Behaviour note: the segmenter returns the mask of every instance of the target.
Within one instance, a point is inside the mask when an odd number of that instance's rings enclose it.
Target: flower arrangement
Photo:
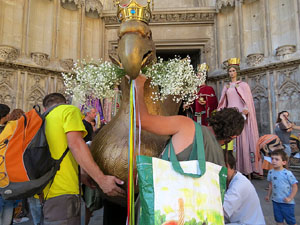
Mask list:
[[[146,69],[145,75],[149,78],[151,78],[150,84],[152,87],[159,86],[159,92],[153,92],[152,100],[156,101],[160,100],[162,101],[172,94],[173,98],[173,101],[179,102],[181,100],[187,104],[191,104],[197,97],[197,88],[205,82],[205,77],[206,71],[202,71],[202,74],[197,76],[195,75],[194,70],[189,57],[182,59],[176,57],[167,61],[163,61],[163,59],[159,58],[157,63]]]
[[[99,61],[92,61],[88,63],[84,60],[83,61],[75,63],[71,73],[61,73],[64,79],[64,83],[66,87],[66,93],[72,96],[75,101],[81,103],[85,103],[87,99],[99,98],[97,99],[105,98],[109,98],[114,96],[115,92],[115,86],[119,84],[122,78],[125,74],[124,70],[121,69],[112,63],[107,61],[97,60]]]
[[[176,57],[167,61],[163,61],[160,57],[157,62],[144,68],[143,72],[147,77],[151,79],[150,85],[153,87],[159,87],[159,92],[152,92],[152,98],[154,102],[158,101],[162,101],[172,94],[174,101],[178,102],[182,100],[187,104],[191,104],[197,97],[197,88],[205,82],[206,66],[201,67],[203,71],[198,71],[198,76],[195,75],[191,61],[189,57],[182,59]],[[72,96],[74,100],[80,103],[86,102],[87,98],[109,98],[113,96],[115,86],[119,84],[123,76],[125,76],[125,71],[110,62],[100,60],[96,62],[88,62],[84,61],[75,63],[72,73],[63,73],[64,83],[66,87],[66,93]]]

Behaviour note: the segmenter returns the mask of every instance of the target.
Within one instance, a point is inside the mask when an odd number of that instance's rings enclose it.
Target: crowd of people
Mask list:
[[[229,61],[228,72],[231,82],[224,86],[219,103],[212,87],[205,84],[199,87],[198,98],[192,106],[185,106],[185,108],[192,107],[194,114],[192,119],[185,116],[156,116],[149,114],[144,101],[144,85],[146,77],[141,75],[136,79],[137,103],[140,113],[140,126],[145,130],[158,135],[172,135],[172,143],[179,162],[188,160],[195,142],[195,124],[193,119],[201,125],[203,135],[205,156],[206,161],[227,167],[228,171],[227,182],[227,190],[225,194],[223,207],[225,220],[227,224],[250,224],[261,225],[265,223],[259,199],[255,189],[251,182],[252,178],[263,179],[263,169],[268,170],[267,179],[269,183],[266,201],[272,200],[273,204],[275,221],[280,225],[285,221],[289,224],[296,224],[294,209],[294,198],[297,192],[297,181],[294,175],[287,169],[288,163],[288,157],[295,156],[296,159],[299,151],[299,137],[291,135],[292,130],[300,130],[300,126],[296,125],[289,120],[289,113],[285,111],[279,113],[275,129],[275,134],[266,135],[259,138],[255,109],[250,87],[247,83],[238,79],[239,67],[237,59]],[[81,194],[86,204],[85,224],[88,224],[93,211],[111,203],[102,199],[98,187],[108,196],[126,196],[126,192],[120,187],[124,182],[116,177],[104,174],[95,162],[88,146],[99,129],[96,129],[95,122],[97,109],[92,107],[85,107],[83,120],[81,111],[75,106],[66,104],[66,98],[60,93],[51,93],[43,98],[43,106],[45,110],[57,105],[59,105],[47,115],[45,131],[52,158],[59,159],[67,147],[70,149],[63,161],[53,181],[44,189],[42,198],[36,195],[28,199],[29,207],[35,225],[80,224]],[[5,200],[0,196],[0,224],[7,225],[12,223],[13,211],[17,201]],[[18,120],[24,113],[21,109],[15,109],[10,114],[10,108],[4,104],[0,104],[0,132],[2,132],[8,120]],[[81,179],[82,186],[78,184]]]

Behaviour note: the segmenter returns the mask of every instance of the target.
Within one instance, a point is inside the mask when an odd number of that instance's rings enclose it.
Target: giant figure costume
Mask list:
[[[208,126],[208,121],[206,120],[210,117],[212,112],[216,109],[218,105],[218,101],[214,90],[212,87],[205,84],[203,85],[201,85],[197,94],[198,98],[199,99],[196,99],[192,107],[195,114],[195,115],[200,114],[201,114],[201,125]],[[199,100],[201,100],[201,98],[206,102],[204,105],[200,104]],[[197,123],[197,116],[194,116],[194,119]]]
[[[261,163],[257,163],[256,161],[259,157],[256,157],[256,146],[259,136],[255,109],[252,95],[251,90],[249,86],[246,82],[240,81],[232,82],[224,86],[221,97],[219,102],[218,109],[229,107],[236,107],[241,113],[244,109],[248,110],[248,114],[245,119],[244,128],[240,136],[237,137],[236,144],[236,155],[237,161],[236,166],[237,170],[246,175],[248,175],[254,172],[262,175],[263,173]],[[230,62],[228,59],[229,69],[231,65],[238,65],[234,62]],[[235,58],[230,60],[237,59]]]

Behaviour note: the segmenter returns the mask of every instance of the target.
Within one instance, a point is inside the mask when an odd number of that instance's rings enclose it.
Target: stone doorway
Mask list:
[[[182,59],[187,57],[188,55],[191,59],[191,63],[193,66],[195,71],[197,67],[197,65],[201,63],[201,50],[199,49],[161,49],[163,50],[157,49],[156,52],[157,57],[163,58],[165,60],[175,58],[175,56],[180,56]]]

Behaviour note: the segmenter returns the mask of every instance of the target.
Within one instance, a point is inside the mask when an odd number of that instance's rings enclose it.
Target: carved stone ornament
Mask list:
[[[216,2],[216,6],[217,10],[220,10],[221,8],[229,6],[234,7],[235,5],[235,0],[217,0]]]
[[[250,66],[256,66],[260,64],[263,60],[264,58],[264,54],[262,53],[255,53],[253,54],[249,54],[247,57],[246,62],[247,60],[247,65]]]
[[[151,22],[154,23],[179,22],[196,22],[213,21],[215,16],[215,13],[211,13],[207,12],[203,13],[204,12],[197,12],[193,13],[185,12],[177,12],[179,13],[175,13],[169,14],[170,13],[153,14],[153,16]]]
[[[44,67],[48,66],[50,61],[49,58],[48,54],[37,52],[32,52],[31,55],[32,60],[38,65]]]
[[[228,66],[228,60],[224,60],[226,61],[223,61],[222,66],[222,68],[226,70]]]
[[[166,24],[171,23],[199,23],[203,22],[208,23],[214,23],[214,19],[216,14],[213,12],[193,12],[195,13],[187,12],[175,12],[173,13],[156,13],[152,15],[152,20],[151,18],[150,24],[162,23]],[[105,24],[110,25],[115,24],[119,24],[118,20],[116,16],[108,15],[104,15],[103,20],[104,18]]]
[[[63,59],[61,60],[60,61],[60,65],[63,69],[68,71],[72,69],[74,64],[74,63],[73,59]]]
[[[86,0],[85,4],[85,8],[86,12],[92,11],[96,11],[100,17],[101,11],[102,13],[103,6],[100,0]]]
[[[63,8],[74,11],[74,10],[78,10],[76,9],[81,8],[81,6],[83,6],[85,2],[85,0],[61,0],[62,6]]]
[[[119,24],[119,23],[118,19],[116,15],[112,16],[111,15],[109,16],[105,16],[103,17],[105,24]]]
[[[19,50],[11,46],[1,45],[0,46],[0,60],[9,61],[13,61],[17,59],[19,55]]]
[[[296,46],[294,45],[285,45],[278,47],[276,50],[276,56],[283,56],[297,52],[296,51]]]

